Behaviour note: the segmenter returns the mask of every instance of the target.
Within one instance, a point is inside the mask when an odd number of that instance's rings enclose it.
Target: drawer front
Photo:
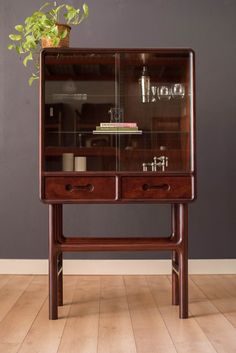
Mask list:
[[[112,200],[116,199],[116,182],[115,177],[45,177],[45,198],[49,200],[76,200],[80,201],[93,200]]]
[[[160,200],[185,199],[190,200],[193,198],[192,181],[191,177],[186,176],[176,177],[163,177],[122,177],[122,198],[125,199],[133,200],[137,199],[142,200]]]

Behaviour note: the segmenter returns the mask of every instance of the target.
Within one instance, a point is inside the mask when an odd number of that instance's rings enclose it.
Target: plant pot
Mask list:
[[[63,24],[57,24],[58,29],[58,33],[61,34],[66,28],[67,30],[67,34],[65,38],[61,39],[58,45],[57,46],[53,45],[52,41],[50,38],[46,37],[42,37],[41,42],[41,43],[42,48],[54,47],[61,48],[65,47],[69,47],[70,32],[71,28],[69,25]]]

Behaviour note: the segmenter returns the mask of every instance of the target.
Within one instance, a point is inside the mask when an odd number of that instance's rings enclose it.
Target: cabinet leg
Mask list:
[[[61,306],[63,305],[63,253],[61,252],[59,252],[58,257],[58,305]],[[57,207],[57,242],[61,243],[63,236],[63,213],[62,204],[58,204]]]
[[[57,214],[57,205],[49,205],[49,319],[54,320],[58,318],[58,302],[57,298],[58,294],[58,259],[56,239],[57,222],[56,212]]]
[[[178,266],[179,263],[178,258],[178,253],[175,251],[173,251],[172,254],[172,304],[175,305],[179,305],[179,277],[177,273],[175,272],[174,267],[176,265]]]
[[[180,204],[178,208],[179,222],[179,237],[180,242],[179,255],[179,300],[180,304],[179,309],[179,314],[180,318],[188,318],[188,228],[188,208],[187,204]]]
[[[179,262],[178,259],[178,255],[177,251],[172,251],[172,304],[175,305],[179,305],[179,277],[175,270],[178,266]],[[178,209],[177,204],[172,204],[171,207],[171,216],[172,234],[172,238],[177,239],[178,223]]]
[[[56,254],[49,256],[49,318],[50,320],[54,320],[58,318],[57,298],[57,258]]]
[[[180,318],[188,318],[188,261],[185,253],[180,253],[180,266],[179,285],[179,291],[180,301],[179,314]]]
[[[63,255],[61,252],[58,256],[58,304],[59,306],[63,306]]]

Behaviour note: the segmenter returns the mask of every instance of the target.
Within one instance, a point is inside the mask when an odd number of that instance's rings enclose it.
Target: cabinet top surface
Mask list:
[[[41,50],[42,54],[46,53],[61,52],[59,53],[84,52],[121,52],[119,53],[132,52],[136,53],[139,52],[153,52],[161,54],[184,55],[195,54],[194,50],[191,48],[157,48],[151,47],[153,48],[46,48]]]

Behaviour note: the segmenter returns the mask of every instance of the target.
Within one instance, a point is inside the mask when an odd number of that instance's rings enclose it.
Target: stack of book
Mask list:
[[[113,123],[103,122],[98,126],[96,126],[96,130],[93,131],[94,134],[103,133],[131,133],[138,134],[143,132],[138,129],[137,123],[133,122],[115,122]]]

